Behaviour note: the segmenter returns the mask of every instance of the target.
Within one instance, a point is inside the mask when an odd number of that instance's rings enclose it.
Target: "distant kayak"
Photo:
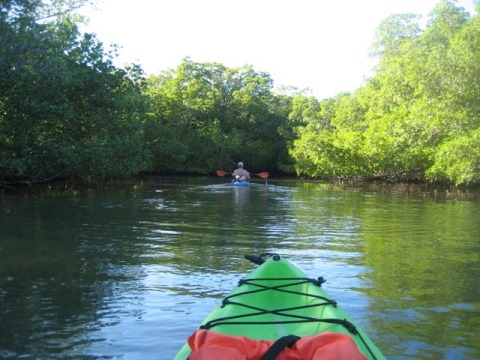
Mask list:
[[[223,358],[250,359],[385,359],[384,356],[363,330],[358,327],[342,307],[320,287],[325,281],[322,277],[315,279],[308,278],[302,271],[286,260],[275,254],[264,254],[260,256],[246,256],[246,258],[260,265],[243,279],[239,283],[206,318],[198,329],[188,338],[187,342],[174,359],[186,359],[195,360]]]
[[[250,181],[240,181],[232,180],[232,185],[236,186],[240,186],[245,187],[250,185]]]

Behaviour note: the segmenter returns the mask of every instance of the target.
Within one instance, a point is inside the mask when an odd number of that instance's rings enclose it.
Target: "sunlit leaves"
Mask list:
[[[419,24],[420,16],[413,14],[396,14],[382,21],[375,33],[375,38],[371,48],[371,55],[385,58],[393,56],[399,52],[404,42],[408,41],[408,40],[417,38],[421,31]]]
[[[427,170],[427,175],[433,180],[440,180],[449,179],[456,184],[480,182],[480,129],[477,129],[462,136],[446,142],[441,145],[435,155],[435,162],[433,166]]]
[[[2,2],[0,20],[0,174],[27,179],[64,175],[90,179],[128,175],[142,171],[206,173],[232,166],[238,160],[246,161],[250,169],[278,170],[316,177],[371,175],[392,175],[405,172],[423,173],[432,181],[452,181],[458,183],[479,182],[478,150],[480,121],[480,22],[478,15],[471,17],[453,1],[443,0],[433,9],[425,29],[421,30],[419,17],[411,14],[395,15],[383,21],[377,32],[372,53],[378,57],[378,65],[368,82],[352,94],[341,94],[331,99],[320,100],[292,88],[288,93],[276,94],[272,92],[273,81],[268,73],[257,71],[247,65],[232,69],[218,63],[200,63],[186,57],[176,69],[168,70],[147,79],[138,64],[121,69],[113,65],[116,48],[107,52],[93,34],[79,34],[77,26],[79,19],[69,15],[69,10],[83,4],[83,0],[11,0]]]
[[[177,163],[177,171],[204,173],[242,159],[251,167],[262,168],[277,156],[272,147],[278,146],[276,115],[269,110],[273,104],[272,81],[267,73],[257,72],[250,65],[237,68],[228,68],[218,63],[198,63],[187,57],[175,70],[149,78],[147,93],[151,100],[154,121],[173,130],[176,135],[176,139],[184,145],[188,154],[184,163]]]
[[[310,104],[305,100],[292,109],[291,119],[297,123],[298,138],[290,150],[297,172],[313,176],[352,175],[364,174],[379,175],[392,175],[405,172],[424,173],[431,181],[452,181],[458,184],[479,181],[478,152],[476,142],[480,125],[480,22],[478,15],[470,18],[463,8],[456,7],[453,1],[443,0],[432,11],[426,29],[422,31],[419,24],[419,17],[415,15],[395,15],[383,21],[377,32],[372,53],[380,58],[374,74],[367,84],[351,95],[334,99],[333,114],[329,116],[329,127],[321,126],[319,112],[312,112]]]

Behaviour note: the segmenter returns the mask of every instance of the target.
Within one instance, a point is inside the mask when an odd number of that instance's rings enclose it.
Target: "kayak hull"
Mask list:
[[[233,186],[246,187],[247,187],[251,184],[250,183],[249,181],[237,181],[233,180],[232,183]]]
[[[355,342],[359,350],[369,359],[385,359],[381,352],[362,330],[353,321],[343,308],[337,304],[320,286],[322,281],[310,279],[299,269],[285,259],[276,255],[271,257],[245,277],[227,296],[205,319],[202,323],[202,327],[225,335],[244,336],[257,340],[275,340],[287,335],[308,336],[329,332],[345,334],[351,337]],[[187,359],[191,351],[186,343],[174,359]],[[358,333],[352,334],[352,327]],[[350,326],[345,326],[344,319]],[[249,306],[238,306],[243,303]],[[251,309],[263,309],[258,311]]]

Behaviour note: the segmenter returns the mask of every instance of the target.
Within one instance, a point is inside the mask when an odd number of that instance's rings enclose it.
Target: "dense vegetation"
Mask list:
[[[274,91],[273,80],[268,73],[255,71],[251,66],[228,68],[218,63],[198,63],[187,57],[176,69],[147,77],[138,65],[120,68],[112,64],[117,51],[114,47],[107,51],[94,35],[79,32],[80,19],[75,13],[87,0],[0,0],[0,185],[7,186],[24,183],[31,184],[56,178],[78,178],[89,181],[129,176],[144,172],[208,174],[218,169],[231,169],[236,161],[243,160],[251,171],[281,172],[312,177],[416,175],[428,181],[445,181],[457,184],[479,182],[480,175],[480,18],[469,14],[452,0],[442,0],[432,11],[425,29],[421,29],[419,17],[412,14],[394,15],[381,22],[371,52],[379,61],[371,78],[354,93],[338,94],[335,98],[320,100],[294,88],[280,93]]]

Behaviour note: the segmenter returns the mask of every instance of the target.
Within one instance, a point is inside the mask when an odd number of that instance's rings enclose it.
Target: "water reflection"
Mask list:
[[[2,198],[3,215],[0,219],[0,357],[49,358],[86,358],[171,359],[201,320],[253,265],[241,259],[243,254],[271,251],[281,253],[312,276],[324,276],[329,280],[324,286],[352,315],[390,358],[479,358],[480,291],[476,285],[480,276],[480,244],[479,201],[451,201],[449,196],[425,196],[426,190],[412,187],[382,188],[298,182],[256,183],[248,188],[238,188],[208,179],[181,180],[162,179],[141,183],[112,185],[105,189],[91,192],[30,198]]]

